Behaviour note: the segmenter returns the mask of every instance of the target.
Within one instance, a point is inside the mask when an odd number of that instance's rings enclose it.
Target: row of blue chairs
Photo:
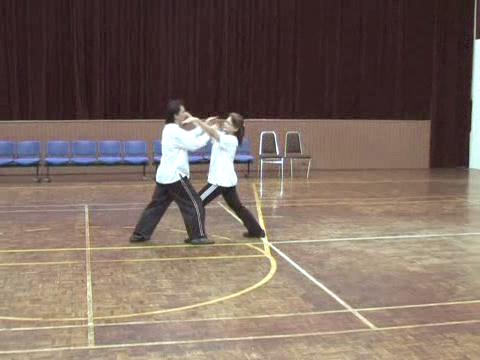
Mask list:
[[[47,172],[47,180],[50,181],[50,167],[65,166],[112,165],[134,165],[143,166],[143,176],[146,177],[146,166],[150,164],[147,142],[139,140],[123,141],[114,140],[96,141],[85,140],[73,141],[56,140],[46,142],[44,156],[42,154],[40,141],[21,141],[17,142],[7,141],[0,141],[0,167],[11,166],[36,167],[36,178],[39,182],[39,168],[41,164],[45,165]],[[249,140],[245,138],[243,144],[238,148],[235,163],[248,163],[248,174],[250,171],[250,165],[254,159],[251,153],[251,148]],[[211,144],[209,142],[206,146],[194,152],[189,153],[189,163],[194,164],[201,164],[210,162]],[[162,154],[161,141],[156,139],[153,143],[152,161],[157,167],[160,162]]]

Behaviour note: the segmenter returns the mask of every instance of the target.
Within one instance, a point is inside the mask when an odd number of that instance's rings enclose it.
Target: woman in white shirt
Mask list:
[[[194,118],[186,119],[183,123],[191,123],[200,127],[212,138],[213,143],[211,155],[208,179],[208,183],[199,193],[204,206],[221,194],[228,205],[242,221],[248,231],[243,235],[246,237],[264,237],[265,233],[249,210],[241,203],[236,190],[236,186],[238,181],[234,166],[234,159],[238,145],[241,144],[245,130],[243,117],[239,114],[235,113],[231,113],[228,118],[224,121],[222,131],[216,125],[211,126],[208,120],[206,123]]]
[[[189,243],[197,245],[214,243],[207,238],[205,230],[205,211],[201,199],[189,181],[189,172],[188,151],[193,151],[205,145],[209,140],[209,136],[203,132],[201,128],[188,131],[180,127],[183,121],[191,115],[185,111],[183,104],[178,100],[172,100],[167,104],[166,124],[163,129],[162,136],[162,158],[156,173],[156,187],[151,201],[143,212],[130,238],[130,242],[141,242],[149,240],[159,222],[173,200],[179,207],[188,233]]]

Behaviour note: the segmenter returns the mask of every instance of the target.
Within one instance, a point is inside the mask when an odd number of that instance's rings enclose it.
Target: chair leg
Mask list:
[[[284,168],[283,170],[284,166],[284,161],[283,158],[280,164],[281,166],[281,179],[283,183],[284,175]]]
[[[291,158],[290,161],[291,175],[291,179],[293,179],[293,158]]]
[[[247,165],[247,178],[249,176],[250,172],[250,162],[248,162]]]
[[[263,178],[263,160],[260,160],[260,179],[262,182]]]
[[[310,170],[311,163],[311,159],[309,159],[309,161],[307,171],[307,180],[309,178]]]
[[[36,182],[40,182],[41,180],[39,176],[39,165],[36,165],[36,175],[35,180]]]
[[[143,180],[146,180],[146,164],[143,164]]]
[[[47,182],[51,182],[50,173],[50,168],[47,164],[46,167],[46,180]]]
[[[283,158],[280,164],[281,166],[281,173],[280,196],[283,196],[284,186],[284,160]]]

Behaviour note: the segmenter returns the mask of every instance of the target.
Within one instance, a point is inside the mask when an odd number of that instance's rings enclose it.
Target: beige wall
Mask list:
[[[253,119],[247,121],[246,137],[251,139],[254,153],[258,153],[259,134],[263,130],[276,130],[283,151],[285,132],[291,130],[297,130],[301,132],[306,149],[313,156],[312,169],[404,168],[428,168],[430,147],[430,121],[380,120],[272,120]],[[163,120],[76,120],[72,121],[0,121],[0,140],[38,140],[43,141],[59,139],[71,140],[84,139],[100,140],[107,139],[128,140],[139,139],[148,140],[150,152],[152,141],[160,136],[163,125]]]

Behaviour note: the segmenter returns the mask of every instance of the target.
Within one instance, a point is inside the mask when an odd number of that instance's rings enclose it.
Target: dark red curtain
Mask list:
[[[476,39],[480,39],[480,8],[478,0],[474,0],[476,3],[477,12],[476,13]]]
[[[474,0],[125,0],[0,0],[0,119],[154,118],[163,116],[164,105],[169,98],[182,97],[191,111],[200,115],[238,111],[249,117],[288,118],[432,119],[432,166],[462,166],[468,162],[468,135],[470,124],[469,99],[472,53]]]

